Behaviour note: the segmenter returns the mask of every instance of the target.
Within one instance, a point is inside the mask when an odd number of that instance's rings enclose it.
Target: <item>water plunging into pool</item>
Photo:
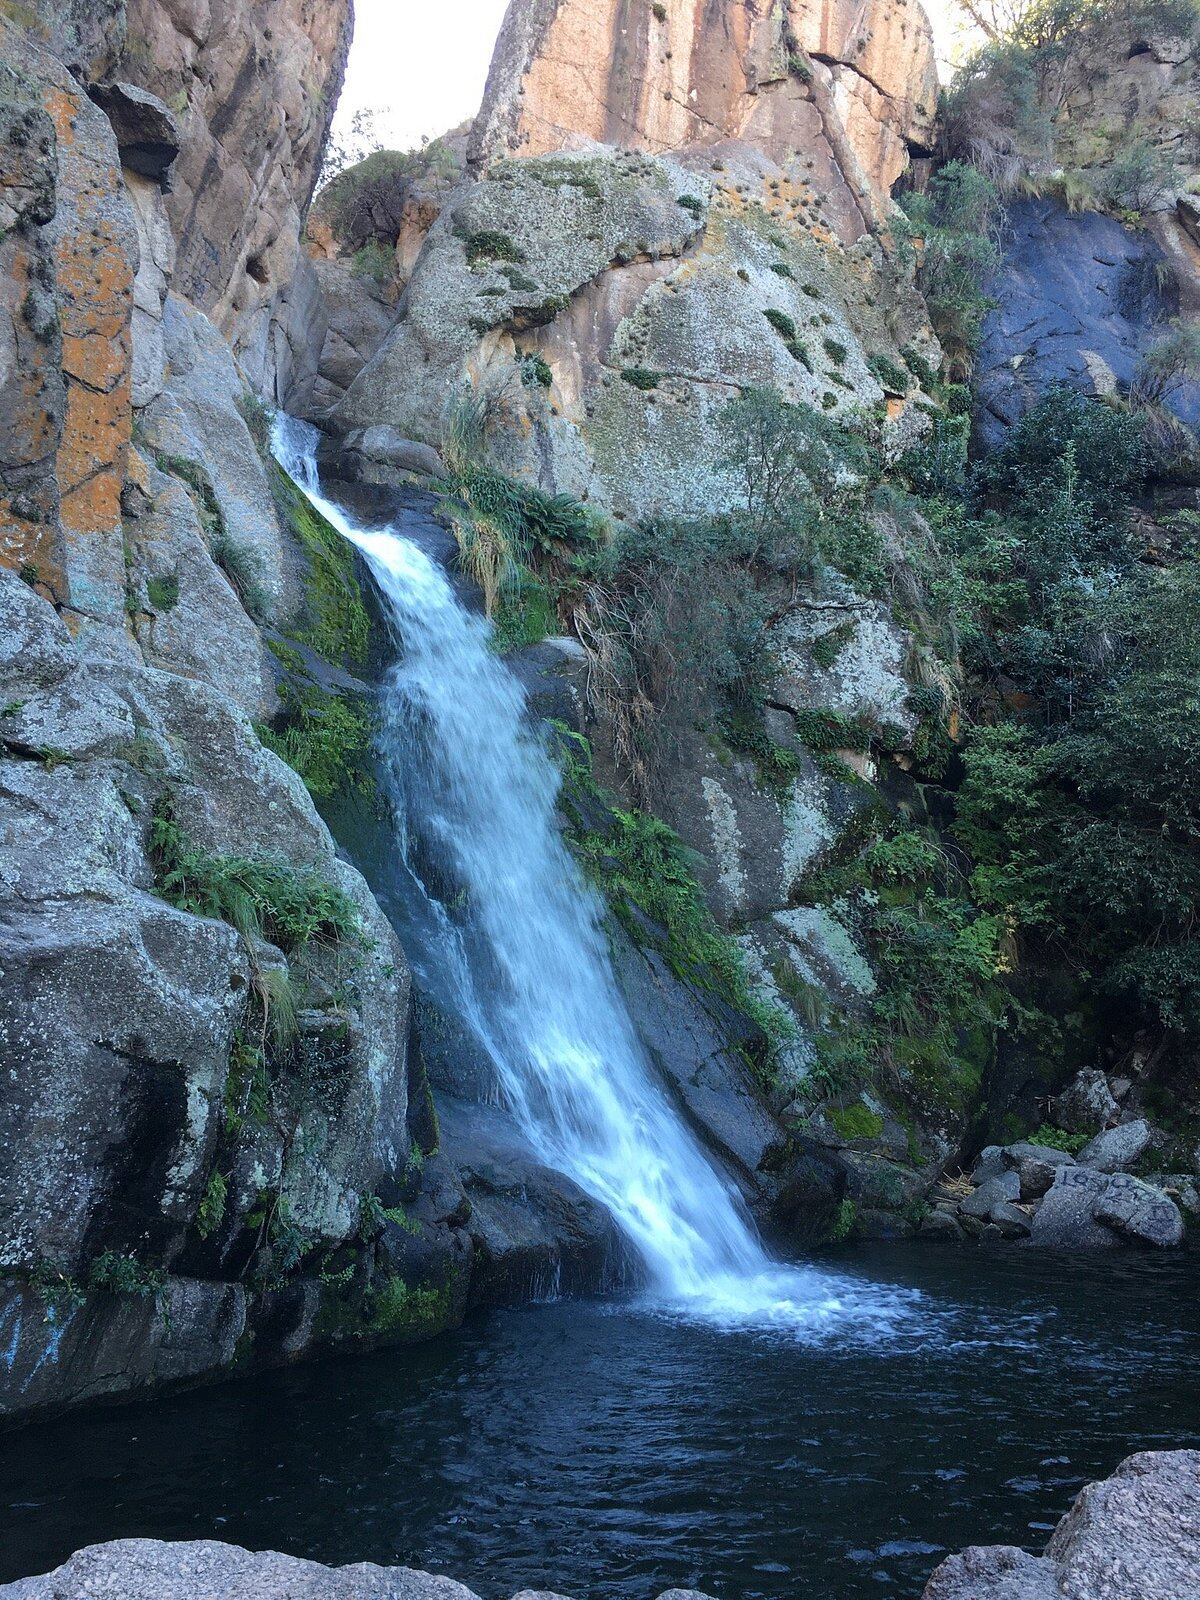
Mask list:
[[[669,1310],[734,1323],[769,1323],[810,1336],[851,1322],[878,1334],[913,1314],[912,1295],[770,1261],[731,1183],[718,1172],[653,1077],[618,990],[602,926],[602,909],[561,840],[556,823],[557,770],[525,715],[524,689],[489,645],[490,625],[461,604],[443,571],[417,545],[391,529],[360,528],[321,493],[314,455],[315,430],[288,420],[278,428],[276,448],[284,465],[330,522],[362,551],[373,570],[399,650],[382,691],[381,757],[397,842],[422,902],[416,922],[426,947],[417,956],[437,972],[459,1018],[489,1057],[505,1105],[541,1158],[607,1207],[643,1263],[651,1293]]]

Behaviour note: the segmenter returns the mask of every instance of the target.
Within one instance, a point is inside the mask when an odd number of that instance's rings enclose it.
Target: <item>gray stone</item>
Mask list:
[[[1031,1233],[1031,1217],[1016,1205],[1006,1201],[993,1206],[989,1214],[988,1220],[999,1228],[1004,1235],[1011,1238],[1026,1237]]]
[[[992,1144],[983,1149],[971,1173],[971,1182],[978,1187],[988,1180],[1001,1176],[1006,1169],[1006,1165],[1001,1147]]]
[[[1022,1154],[1017,1161],[1016,1170],[1020,1184],[1020,1198],[1026,1202],[1038,1201],[1047,1193],[1060,1169],[1075,1165],[1074,1158],[1060,1151],[1048,1151],[1044,1153]]]
[[[397,430],[387,425],[379,424],[354,433],[344,442],[346,449],[377,463],[399,471],[407,471],[437,478],[445,476],[445,470],[440,454],[432,446],[402,437]]]
[[[1182,1215],[1172,1199],[1160,1190],[1125,1173],[1118,1173],[1111,1178],[1105,1192],[1096,1205],[1094,1213],[1097,1220],[1114,1229],[1126,1239],[1160,1248],[1176,1248],[1182,1241],[1184,1228]]]
[[[1163,251],[1152,235],[1097,212],[1069,213],[1059,201],[1050,198],[1017,201],[1008,206],[1003,265],[987,289],[996,305],[985,321],[975,369],[977,427],[984,443],[991,445],[1053,385],[1061,382],[1097,395],[1123,393],[1136,376],[1148,350],[1161,336],[1162,323],[1173,314],[1169,290],[1162,287],[1156,269],[1166,265]],[[1193,380],[1178,383],[1163,403],[1190,427],[1200,419],[1200,384]],[[1143,286],[1131,295],[1127,287],[1131,282]],[[1086,1132],[1104,1124],[1093,1121]]]
[[[1057,1528],[1040,1558],[1009,1546],[973,1547],[944,1561],[931,1575],[922,1600],[1193,1600],[1200,1591],[1200,1451],[1138,1453],[1125,1459],[1108,1480],[1087,1484]]]
[[[632,1270],[627,1247],[609,1212],[564,1175],[546,1167],[513,1120],[497,1107],[465,1102],[442,1095],[438,1101],[443,1148],[454,1165],[471,1209],[466,1225],[476,1252],[471,1287],[472,1304],[511,1304],[562,1293],[593,1293],[618,1287]]]
[[[1191,1216],[1200,1215],[1200,1182],[1193,1173],[1182,1174],[1160,1174],[1147,1176],[1146,1181],[1149,1185],[1166,1193],[1182,1211]]]
[[[983,1219],[988,1218],[994,1206],[1020,1199],[1020,1181],[1016,1172],[1010,1170],[987,1180],[961,1202],[960,1211],[965,1215]]]
[[[1113,1173],[1124,1170],[1133,1165],[1150,1145],[1152,1135],[1150,1127],[1143,1118],[1101,1131],[1080,1151],[1079,1163],[1102,1172]]]
[[[963,1239],[963,1230],[953,1216],[943,1211],[935,1209],[922,1218],[918,1228],[918,1235],[924,1239],[953,1241]]]
[[[1014,1547],[995,1546],[970,1548],[945,1560],[932,1575],[923,1592],[922,1600],[1064,1600],[1054,1564]]]
[[[175,114],[157,96],[134,84],[118,80],[97,86],[92,96],[105,112],[113,126],[123,165],[144,176],[159,179],[165,178],[181,147],[182,132]]]
[[[1094,1220],[1094,1207],[1108,1189],[1108,1176],[1080,1166],[1064,1166],[1059,1169],[1053,1184],[1035,1215],[1031,1232],[1032,1242],[1037,1245],[1067,1249],[1091,1249],[1113,1247],[1118,1241],[1112,1230]]]
[[[1053,1535],[1046,1549],[1047,1558],[1060,1564],[1063,1592],[1080,1600],[1099,1595],[1106,1600],[1186,1600],[1200,1591],[1200,1451],[1183,1450],[1166,1452],[1143,1452],[1126,1458],[1109,1479],[1087,1485]]]
[[[474,1593],[454,1580],[402,1567],[384,1568],[367,1562],[335,1569],[270,1551],[254,1552],[212,1541],[170,1543],[146,1539],[127,1539],[81,1549],[55,1572],[0,1587],[0,1600],[478,1600]]]
[[[170,1277],[158,1295],[103,1293],[90,1295],[84,1303],[48,1298],[33,1289],[10,1283],[0,1289],[0,1334],[5,1346],[5,1373],[0,1395],[0,1419],[21,1415],[45,1406],[65,1406],[120,1396],[138,1389],[214,1376],[232,1363],[247,1326],[246,1294],[243,1285]]]
[[[1054,1124],[1070,1132],[1092,1134],[1103,1128],[1118,1114],[1119,1106],[1114,1098],[1105,1075],[1098,1067],[1083,1068],[1065,1089],[1051,1100],[1051,1114]]]
[[[1023,1159],[1036,1159],[1049,1164],[1055,1168],[1077,1164],[1074,1157],[1069,1153],[1051,1146],[1022,1141],[1003,1147],[1002,1156],[1006,1167],[1018,1168]]]

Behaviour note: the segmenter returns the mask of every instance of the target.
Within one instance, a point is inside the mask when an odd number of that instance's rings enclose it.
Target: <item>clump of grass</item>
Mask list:
[[[178,602],[180,591],[178,576],[172,573],[167,575],[151,577],[147,581],[146,587],[150,605],[154,611],[168,611],[174,608]]]
[[[176,820],[169,799],[157,805],[151,823],[149,845],[159,894],[172,905],[194,914],[226,921],[251,944],[266,938],[288,954],[315,940],[360,942],[362,937],[357,909],[348,895],[313,869],[299,870],[281,858],[209,853],[193,843]]]
[[[315,684],[302,685],[289,681],[280,686],[285,705],[283,726],[278,729],[263,725],[256,728],[262,742],[298,773],[314,798],[325,799],[350,787],[368,795],[373,791],[373,781],[362,760],[371,746],[372,722],[369,713],[344,696],[326,692]]]

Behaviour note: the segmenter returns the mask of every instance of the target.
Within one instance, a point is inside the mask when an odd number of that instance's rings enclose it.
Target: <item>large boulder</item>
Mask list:
[[[1059,1524],[1041,1557],[1010,1547],[973,1547],[944,1561],[929,1579],[922,1600],[1184,1600],[1200,1591],[1200,1451],[1181,1450],[1170,1452],[1145,1452],[1127,1457],[1109,1479],[1087,1485]]]
[[[1136,1119],[1099,1132],[1079,1153],[1078,1163],[1109,1174],[1122,1171],[1134,1165],[1151,1144],[1152,1133],[1148,1123],[1143,1119]]]
[[[81,1549],[53,1573],[0,1586],[0,1600],[94,1600],[119,1593],[123,1600],[273,1600],[479,1600],[471,1590],[453,1580],[406,1568],[384,1568],[366,1562],[336,1569],[270,1551],[254,1552],[213,1541],[169,1543],[145,1539],[127,1539]]]
[[[1118,1241],[1114,1232],[1095,1219],[1095,1208],[1108,1190],[1108,1176],[1077,1166],[1064,1167],[1059,1169],[1034,1218],[1031,1236],[1034,1244],[1063,1249],[1106,1248],[1114,1246]]]
[[[1124,1173],[1110,1174],[1080,1165],[1060,1167],[1033,1220],[1032,1239],[1036,1245],[1072,1249],[1109,1247],[1120,1239],[1157,1248],[1173,1248],[1182,1242],[1184,1227],[1180,1209],[1166,1192]]]

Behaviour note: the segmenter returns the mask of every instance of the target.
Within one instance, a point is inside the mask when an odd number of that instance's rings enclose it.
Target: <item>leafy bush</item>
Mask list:
[[[948,163],[933,177],[925,194],[908,194],[901,201],[906,224],[900,231],[910,242],[923,241],[917,260],[917,283],[925,297],[932,322],[948,358],[952,374],[967,374],[986,314],[992,305],[984,287],[999,262],[998,240],[999,193],[994,183],[975,168],[958,161]]]
[[[1044,1147],[1061,1151],[1076,1156],[1090,1140],[1088,1134],[1074,1134],[1050,1125],[1042,1124],[1032,1133],[1027,1136],[1026,1142]]]
[[[522,352],[519,356],[519,367],[523,384],[538,386],[548,389],[553,385],[553,374],[548,362],[537,352]]]
[[[621,378],[631,386],[643,391],[649,391],[656,388],[661,380],[662,374],[656,371],[641,367],[626,367],[621,370]]]
[[[496,230],[482,229],[467,232],[461,235],[468,262],[472,267],[485,263],[502,262],[520,264],[525,261],[525,255],[508,234]]]

